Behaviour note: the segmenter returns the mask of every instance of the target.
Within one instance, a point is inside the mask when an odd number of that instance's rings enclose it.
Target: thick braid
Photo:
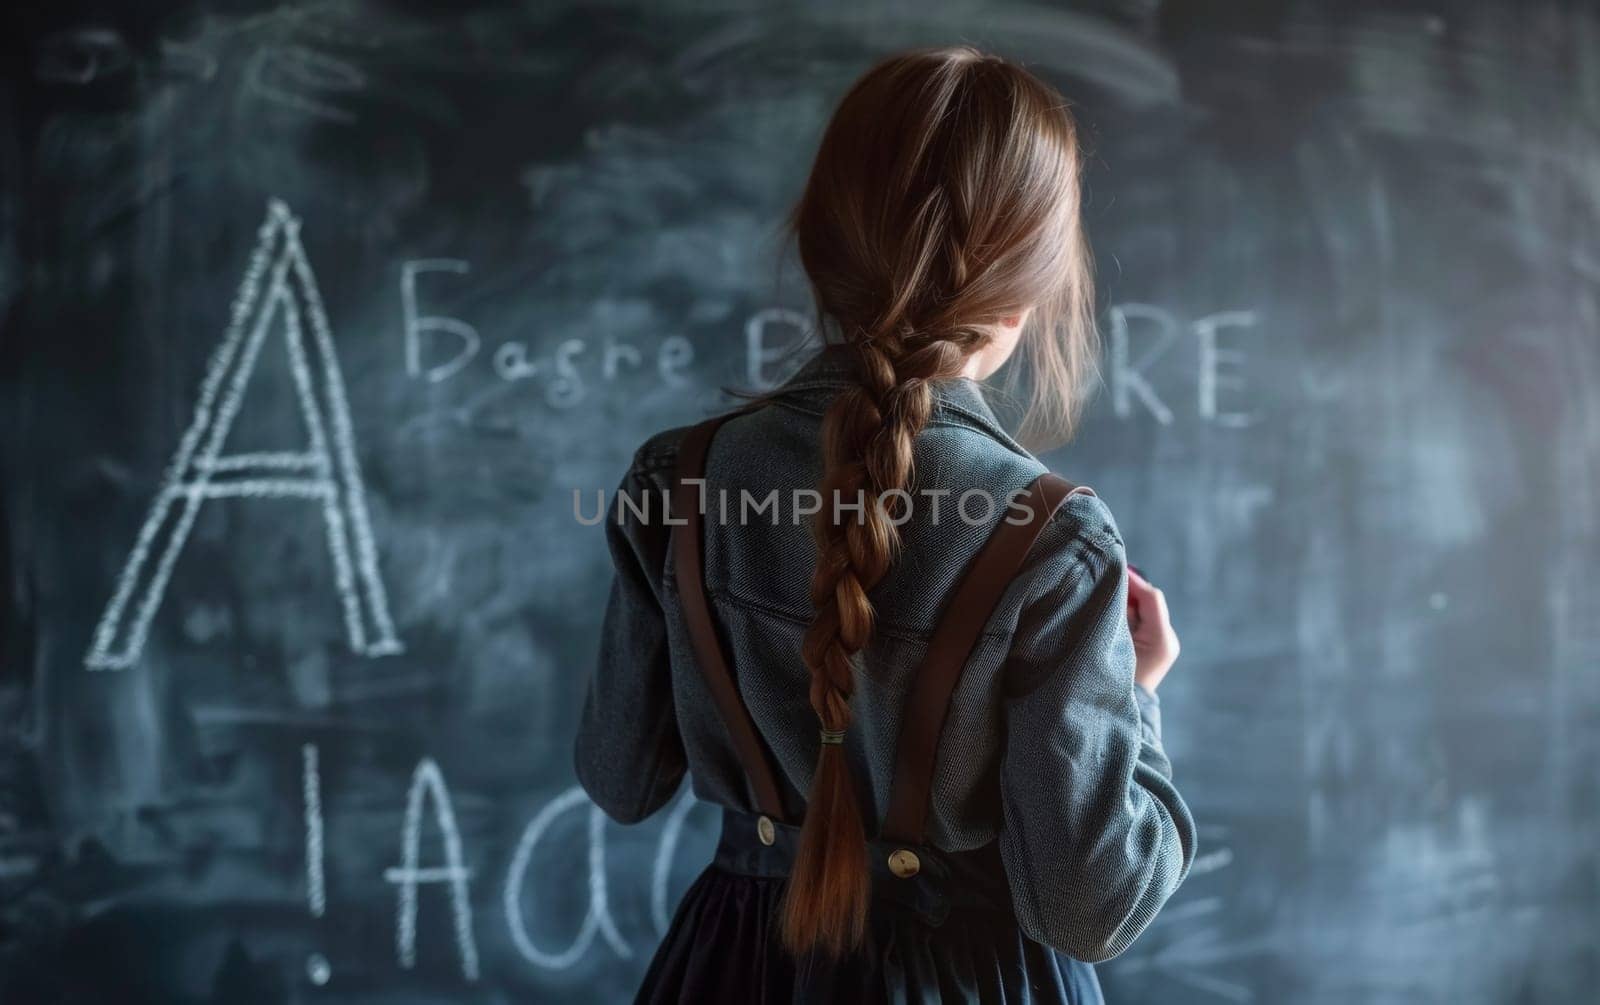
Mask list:
[[[815,613],[802,644],[802,656],[811,673],[810,700],[823,730],[838,736],[850,727],[855,655],[871,640],[875,612],[867,593],[887,574],[901,542],[896,519],[905,500],[884,494],[911,486],[914,440],[930,419],[933,403],[932,382],[958,374],[973,343],[983,336],[965,330],[938,337],[907,331],[903,336],[891,327],[855,343],[861,365],[861,384],[839,393],[824,418],[823,511],[813,526],[819,554],[810,594]],[[854,785],[841,744],[823,743],[784,908],[784,941],[797,953],[819,948],[835,955],[859,942],[864,933],[870,891],[865,834]],[[844,504],[864,503],[860,510],[835,512],[835,499]]]
[[[802,196],[788,219],[818,307],[818,331],[841,339],[861,364],[858,384],[839,393],[823,419],[823,509],[813,527],[818,559],[810,589],[814,613],[801,647],[809,675],[809,700],[821,724],[820,749],[783,913],[782,936],[791,951],[839,953],[862,939],[870,896],[863,819],[842,745],[851,721],[855,662],[874,634],[872,591],[888,573],[902,542],[897,522],[913,488],[913,443],[932,417],[934,383],[958,374],[1004,319],[1033,310],[1029,378],[1046,423],[1057,414],[1069,425],[1075,393],[1091,356],[1093,283],[1078,221],[1080,154],[1063,96],[1024,70],[969,46],[911,51],[882,61],[853,85],[828,125]],[[1069,322],[1058,339],[1057,320]]]
[[[850,720],[848,701],[854,687],[851,657],[867,645],[873,629],[873,607],[866,594],[886,575],[901,543],[896,519],[904,500],[884,494],[910,486],[915,436],[925,427],[932,410],[932,382],[958,373],[965,356],[956,339],[931,339],[897,359],[891,354],[902,347],[887,339],[870,339],[860,343],[863,384],[842,393],[825,418],[823,436],[826,452],[822,492],[826,509],[837,497],[842,503],[865,502],[864,512],[835,522],[829,510],[814,525],[820,559],[810,592],[816,615],[805,638],[803,656],[813,671],[811,702],[827,730],[845,730]]]

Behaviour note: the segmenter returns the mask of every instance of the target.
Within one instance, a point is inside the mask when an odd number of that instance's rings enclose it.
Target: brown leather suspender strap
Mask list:
[[[686,484],[686,480],[703,479],[710,441],[722,423],[741,412],[735,411],[692,426],[681,441],[671,503],[673,517],[683,522],[672,529],[673,559],[680,599],[697,662],[746,775],[758,811],[777,820],[784,820],[782,799],[768,756],[735,682],[711,618],[702,565],[703,529],[703,485]]]
[[[1050,473],[1035,480],[1017,502],[1029,508],[1031,518],[1024,523],[1010,522],[1014,517],[1003,518],[964,575],[931,638],[926,656],[918,669],[903,715],[888,809],[882,830],[883,837],[902,843],[922,844],[932,796],[932,783],[939,741],[951,697],[981,632],[1032,545],[1063,500],[1076,489],[1072,484]]]

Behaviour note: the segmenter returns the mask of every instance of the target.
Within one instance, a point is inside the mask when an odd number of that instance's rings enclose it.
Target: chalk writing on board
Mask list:
[[[1238,396],[1247,390],[1244,378],[1245,352],[1223,341],[1238,331],[1258,326],[1256,311],[1234,310],[1213,313],[1185,323],[1165,308],[1127,301],[1112,305],[1107,311],[1109,381],[1113,414],[1124,421],[1144,413],[1165,426],[1176,421],[1171,388],[1160,389],[1153,373],[1175,348],[1192,340],[1195,348],[1192,379],[1194,414],[1200,419],[1226,428],[1244,428],[1256,422],[1257,415],[1230,407],[1223,395]],[[652,369],[663,386],[682,386],[696,354],[692,343],[680,334],[662,339],[651,362],[639,346],[608,334],[597,345],[587,337],[565,338],[541,356],[526,342],[510,338],[498,344],[491,354],[493,372],[508,384],[543,379],[545,402],[554,409],[570,409],[582,403],[595,383],[610,383],[631,372]],[[407,260],[401,267],[401,299],[406,373],[412,378],[438,383],[458,375],[478,356],[484,342],[476,326],[459,318],[423,312],[417,278],[428,273],[468,274],[471,264],[457,258]],[[803,313],[784,307],[765,307],[754,311],[744,322],[744,384],[752,390],[770,390],[782,383],[804,347],[815,342],[814,327]],[[467,413],[499,393],[481,393],[459,410]],[[449,337],[447,347],[437,340]]]
[[[357,67],[345,61],[301,45],[275,45],[261,48],[251,62],[247,80],[251,92],[264,100],[328,121],[348,123],[356,120],[356,114],[335,102],[336,97],[364,91],[366,85],[366,75]]]
[[[305,853],[306,859],[308,908],[313,917],[322,918],[326,909],[325,867],[325,838],[321,799],[321,781],[319,771],[319,750],[315,744],[307,743],[302,745],[302,794],[306,831]],[[312,952],[307,961],[307,977],[317,986],[325,985],[331,977],[331,963],[320,953]]]
[[[424,377],[430,382],[442,381],[455,374],[477,354],[482,340],[475,327],[457,318],[419,314],[416,277],[420,274],[432,272],[467,273],[470,267],[468,262],[457,259],[425,259],[403,262],[401,272],[401,291],[404,320],[406,373],[411,377]],[[424,335],[443,332],[460,340],[460,347],[450,359],[422,370],[422,358]]]
[[[564,971],[582,962],[600,937],[619,958],[636,956],[612,914],[606,851],[606,817],[579,786],[572,786],[559,792],[528,819],[513,852],[499,893],[512,945],[523,960],[544,971]],[[419,886],[445,883],[450,893],[450,919],[463,978],[472,982],[481,978],[471,899],[473,874],[443,772],[434,760],[423,756],[412,773],[401,830],[400,865],[383,869],[383,880],[397,887],[396,954],[401,969],[415,969],[419,936]],[[541,876],[572,876],[568,856],[583,857],[587,905],[576,933],[563,946],[538,945],[530,931],[530,915],[536,915],[539,899],[528,887]],[[316,744],[306,743],[300,748],[309,898],[314,917],[338,912],[327,905],[322,865],[324,832],[323,797]],[[658,839],[649,879],[650,917],[657,935],[665,935],[669,922],[669,883],[688,816],[700,804],[686,785],[667,813]],[[584,847],[576,848],[565,839],[551,839],[559,820],[575,813],[583,822]],[[429,819],[443,846],[443,864],[423,865],[421,851]],[[319,986],[331,978],[332,966],[324,955],[312,952],[307,959],[307,976]]]
[[[1232,368],[1242,365],[1246,357],[1240,350],[1223,348],[1218,345],[1219,333],[1226,328],[1253,327],[1258,321],[1253,311],[1229,311],[1206,316],[1193,322],[1193,329],[1199,341],[1200,350],[1198,372],[1198,410],[1202,417],[1223,426],[1240,427],[1251,424],[1255,416],[1243,413],[1219,411],[1217,400],[1219,389],[1239,390],[1244,386],[1243,380]]]
[[[695,359],[693,344],[682,335],[669,335],[661,340],[649,361],[640,346],[607,333],[596,345],[588,337],[563,338],[546,357],[522,340],[508,339],[498,344],[491,356],[494,373],[509,384],[542,378],[546,404],[559,410],[575,407],[586,399],[592,382],[611,383],[648,365],[665,386],[686,386],[686,371]],[[455,257],[408,260],[401,264],[400,289],[405,367],[408,377],[438,384],[459,374],[480,352],[484,341],[477,327],[461,318],[424,312],[419,291],[419,277],[432,273],[469,274],[471,264]],[[439,348],[439,337],[450,337],[449,346]]]
[[[1218,400],[1220,390],[1239,391],[1245,386],[1238,370],[1246,359],[1241,350],[1221,347],[1219,340],[1225,330],[1254,327],[1258,321],[1254,311],[1227,311],[1201,317],[1185,328],[1171,312],[1153,305],[1130,302],[1115,304],[1108,310],[1110,383],[1113,409],[1118,419],[1132,417],[1135,401],[1162,425],[1172,425],[1175,413],[1152,384],[1148,372],[1190,332],[1198,342],[1196,390],[1196,410],[1201,419],[1226,427],[1241,428],[1256,421],[1252,414],[1221,410]],[[1153,327],[1154,331],[1141,354],[1133,356],[1134,327]]]
[[[813,329],[809,320],[797,311],[778,307],[759,310],[747,320],[745,328],[746,381],[753,389],[770,390],[780,383],[781,375],[772,371],[771,367],[788,359],[797,345],[810,337]],[[771,329],[786,327],[791,331],[787,340],[771,338]]]
[[[316,745],[307,743],[302,746],[302,784],[306,834],[307,893],[309,910],[313,917],[322,917],[326,907],[324,864],[324,828],[321,803],[321,784],[318,765],[319,755]]]
[[[307,966],[307,975],[314,985],[321,986],[326,984],[331,977],[331,964],[321,953],[312,953],[308,959]]]
[[[472,926],[472,914],[467,882],[471,874],[464,861],[460,836],[449,794],[437,764],[425,757],[415,769],[408,799],[402,835],[402,866],[384,870],[384,879],[399,886],[396,933],[397,951],[400,964],[405,969],[414,968],[416,960],[417,888],[421,883],[448,883],[450,887],[452,916],[463,975],[468,981],[476,981],[479,975],[478,954]],[[425,868],[419,865],[424,801],[433,806],[436,823],[443,839],[446,866]]]
[[[350,650],[375,657],[400,652],[377,562],[347,399],[330,329],[313,272],[299,238],[299,221],[282,201],[272,200],[232,307],[231,320],[205,374],[194,413],[94,633],[85,664],[92,669],[124,669],[136,664],[175,565],[205,501],[237,497],[298,499],[320,503]],[[305,451],[222,454],[223,445],[240,411],[260,352],[278,321],[300,410],[310,441]]]
[[[534,965],[556,970],[569,968],[583,958],[598,932],[622,957],[632,957],[632,952],[618,930],[610,914],[604,855],[603,813],[590,802],[581,788],[574,787],[562,793],[536,815],[525,828],[512,859],[503,893],[505,916],[514,944],[521,955]],[[555,820],[565,813],[588,806],[588,834],[589,904],[579,931],[571,944],[564,949],[552,952],[536,946],[526,930],[520,899],[530,862],[538,844]]]

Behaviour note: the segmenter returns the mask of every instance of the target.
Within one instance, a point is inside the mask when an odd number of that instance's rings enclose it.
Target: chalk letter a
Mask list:
[[[344,386],[318,287],[299,237],[299,223],[285,203],[273,199],[233,305],[230,322],[205,374],[192,420],[179,445],[96,629],[85,662],[90,669],[124,669],[136,664],[173,569],[204,502],[231,497],[277,497],[320,502],[350,649],[360,655],[377,656],[400,652],[377,562]],[[310,438],[305,451],[222,454],[221,449],[238,414],[264,342],[280,317],[296,398]]]
[[[479,978],[478,953],[474,938],[471,906],[467,883],[471,873],[464,863],[461,840],[449,795],[439,768],[431,758],[423,758],[415,770],[409,794],[402,838],[402,866],[384,870],[384,879],[398,885],[397,948],[400,965],[407,969],[414,968],[416,960],[417,893],[419,883],[449,883],[455,932],[464,977],[471,982]],[[424,868],[420,866],[423,801],[429,795],[434,806],[437,824],[443,839],[446,864],[441,867]]]

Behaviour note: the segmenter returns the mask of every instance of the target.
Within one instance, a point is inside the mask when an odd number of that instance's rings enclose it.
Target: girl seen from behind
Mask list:
[[[1162,749],[1157,687],[1178,654],[1162,594],[1129,568],[1114,518],[1094,492],[1056,477],[998,421],[981,385],[1004,367],[1031,395],[1019,437],[1032,444],[1060,442],[1081,410],[1096,356],[1090,260],[1080,221],[1081,154],[1073,121],[1060,94],[1019,66],[968,47],[915,50],[878,62],[846,93],[828,125],[790,224],[814,297],[823,347],[781,386],[725,416],[652,436],[637,452],[605,522],[616,573],[575,749],[578,777],[596,803],[620,822],[640,821],[668,803],[687,771],[697,797],[722,806],[722,836],[713,861],[688,890],[638,992],[641,1002],[1101,1001],[1092,964],[1125,950],[1177,888],[1195,855],[1195,830]],[[621,503],[672,497],[671,515]]]

